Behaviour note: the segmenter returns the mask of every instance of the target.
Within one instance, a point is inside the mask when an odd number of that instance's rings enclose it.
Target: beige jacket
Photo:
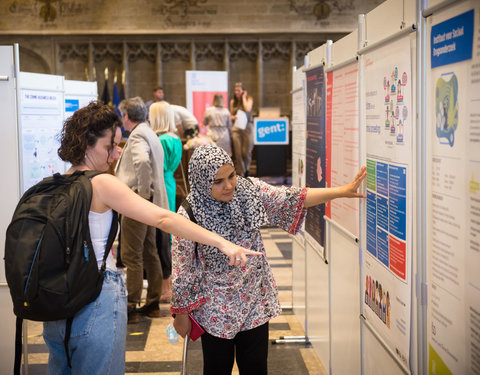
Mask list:
[[[130,188],[144,198],[163,208],[169,209],[168,200],[164,179],[164,155],[163,148],[160,141],[157,136],[147,123],[139,123],[131,133],[116,166],[116,176],[126,183]]]

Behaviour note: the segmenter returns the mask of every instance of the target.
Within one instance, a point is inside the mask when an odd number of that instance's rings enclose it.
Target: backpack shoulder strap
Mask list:
[[[193,211],[187,199],[184,199],[181,204],[181,205],[186,211],[189,217],[190,221],[196,224],[197,224]],[[199,243],[195,242],[195,256],[197,260],[198,258],[198,244]]]
[[[193,211],[190,205],[190,204],[187,199],[184,199],[181,205],[186,211],[189,217],[190,221],[194,222],[192,223],[197,223],[197,222],[193,213]]]

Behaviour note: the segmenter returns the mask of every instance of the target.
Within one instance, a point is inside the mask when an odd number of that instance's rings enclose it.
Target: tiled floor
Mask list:
[[[126,361],[126,374],[156,374],[167,375],[179,374],[181,370],[183,343],[182,338],[177,344],[172,344],[167,340],[166,329],[172,319],[167,313],[169,305],[161,305],[166,315],[158,319],[142,318],[139,323],[128,326]],[[313,349],[303,344],[273,344],[272,341],[283,336],[296,336],[304,334],[302,327],[291,310],[285,309],[281,315],[270,322],[269,374],[293,374],[297,375],[306,374],[327,374]],[[282,306],[291,306],[292,302],[291,270],[292,248],[292,241],[286,232],[276,228],[269,228],[262,231],[268,258],[275,276],[279,291],[279,296]],[[28,322],[28,351],[29,375],[45,374],[48,357],[48,352],[42,337],[42,324],[37,322]],[[200,340],[190,343],[188,358],[188,374],[202,374],[202,360]],[[236,366],[232,374],[238,374]]]

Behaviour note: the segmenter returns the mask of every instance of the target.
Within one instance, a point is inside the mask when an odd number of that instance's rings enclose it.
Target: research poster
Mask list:
[[[365,317],[403,364],[408,368],[411,318],[411,296],[412,286],[411,277],[412,243],[411,233],[413,212],[412,207],[412,165],[414,116],[412,109],[412,86],[410,37],[404,37],[365,55],[365,89],[363,101],[365,105],[367,170],[366,237],[363,253],[363,279],[364,311]]]
[[[224,99],[225,107],[229,109],[228,98],[228,72],[224,71],[186,71],[186,91],[187,109],[192,112],[197,120],[201,130],[206,131],[203,127],[203,119],[206,108],[212,106],[214,95],[218,93],[222,95]]]
[[[292,129],[292,185],[298,187],[305,186],[305,179],[306,133],[306,121],[305,110],[304,91],[303,87],[301,87],[292,93],[292,119],[291,123]]]
[[[324,66],[307,71],[306,78],[307,94],[306,101],[306,121],[307,125],[306,142],[306,186],[313,188],[322,188],[326,187],[327,171],[327,140],[325,114],[325,81]],[[308,209],[305,221],[305,230],[319,245],[324,246],[325,232],[325,205],[320,205]]]
[[[59,147],[59,134],[62,128],[64,115],[63,110],[63,103],[64,97],[63,92],[21,89],[20,94],[20,117],[22,133],[21,145],[22,149],[21,157],[22,173],[22,193],[35,184],[44,178],[58,172],[65,173],[65,164],[58,156],[57,151]]]
[[[359,98],[359,65],[357,61],[346,66],[327,73],[327,129],[331,129],[331,155],[327,155],[327,160],[331,158],[331,165],[330,180],[327,180],[327,184],[332,187],[345,185],[352,181],[359,169],[359,110],[358,106]],[[326,215],[358,238],[359,232],[359,199],[335,199],[327,204]]]
[[[464,2],[448,10],[434,14],[429,21],[427,40],[429,65],[427,81],[427,135],[429,150],[427,157],[429,176],[427,180],[427,275],[428,293],[427,316],[428,361],[429,374],[480,374],[480,56],[479,2]]]

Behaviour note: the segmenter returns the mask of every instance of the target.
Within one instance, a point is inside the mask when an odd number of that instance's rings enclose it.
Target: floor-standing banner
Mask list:
[[[192,112],[197,120],[199,125],[202,126],[204,113],[206,109],[212,105],[214,95],[218,93],[222,94],[226,108],[228,108],[228,72],[224,71],[186,71],[186,91],[187,109]]]
[[[427,137],[430,151],[427,156],[431,176],[427,176],[428,205],[427,210],[427,265],[428,303],[427,307],[428,355],[429,374],[480,374],[480,59],[479,54],[480,32],[479,23],[480,9],[478,1],[460,3],[456,7],[434,14],[428,22],[429,61],[427,126]]]
[[[359,65],[357,61],[346,66],[327,73],[327,128],[331,129],[331,156],[326,158],[331,160],[331,167],[330,180],[327,180],[327,184],[332,187],[345,185],[353,180],[359,168],[359,112],[358,108],[359,86]],[[359,208],[359,200],[345,199],[339,199],[327,203],[326,215],[358,238]]]
[[[414,213],[412,209],[412,132],[414,117],[412,113],[411,47],[408,36],[365,54],[365,97],[367,173],[367,205],[366,246],[364,246],[363,267],[364,280],[362,282],[364,301],[364,314],[369,323],[383,339],[400,361],[408,368],[409,358],[411,297],[412,227],[412,217]]]
[[[307,106],[306,164],[306,186],[314,188],[322,188],[326,187],[326,175],[327,169],[326,156],[327,138],[325,122],[325,82],[324,67],[321,66],[307,72]],[[317,242],[324,247],[325,229],[325,221],[323,217],[325,213],[325,205],[320,205],[309,209],[308,210],[305,223],[305,231]]]

